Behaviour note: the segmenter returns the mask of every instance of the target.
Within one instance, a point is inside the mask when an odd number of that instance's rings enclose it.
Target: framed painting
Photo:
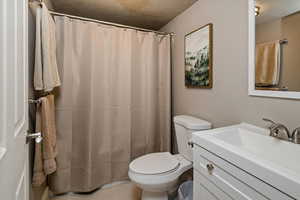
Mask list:
[[[212,71],[213,63],[213,33],[213,24],[208,24],[190,33],[185,36],[185,83],[186,87],[193,88],[206,88],[210,89],[213,85],[213,69]]]

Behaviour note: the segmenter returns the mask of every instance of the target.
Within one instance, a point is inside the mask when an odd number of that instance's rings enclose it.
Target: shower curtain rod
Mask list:
[[[49,10],[50,14],[58,16],[63,16],[75,19],[78,19],[84,21],[88,21],[97,23],[107,25],[113,26],[121,28],[126,28],[135,30],[139,31],[148,32],[152,32],[161,35],[166,35],[175,36],[175,33],[169,33],[157,31],[152,30],[148,29],[141,28],[125,25],[120,24],[116,23],[108,22],[94,19],[77,16],[63,13],[56,12],[52,10]],[[36,1],[40,3],[40,6],[43,1],[44,0],[34,0],[32,1]]]
[[[148,29],[146,29],[130,26],[120,24],[109,22],[98,20],[93,19],[89,18],[81,17],[73,15],[66,14],[53,11],[49,11],[50,13],[50,14],[58,16],[63,16],[75,19],[79,19],[80,20],[93,22],[101,24],[113,26],[121,28],[126,28],[135,30],[139,31],[148,32],[152,32],[161,35],[168,35],[172,36],[176,35],[173,33],[169,33],[157,31],[152,30]]]

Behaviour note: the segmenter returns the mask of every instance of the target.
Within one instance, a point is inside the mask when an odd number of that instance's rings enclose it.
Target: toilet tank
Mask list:
[[[194,132],[201,131],[211,129],[212,127],[211,123],[208,122],[204,120],[190,116],[184,115],[180,115],[174,117],[175,132],[177,141],[179,154],[180,154],[186,158],[187,160],[191,161],[193,160],[192,153],[192,149],[188,144],[189,140],[191,139],[193,131]]]

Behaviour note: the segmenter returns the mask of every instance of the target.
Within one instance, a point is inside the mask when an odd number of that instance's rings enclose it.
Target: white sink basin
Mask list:
[[[193,133],[193,142],[198,145],[215,154],[233,164],[241,168],[245,171],[257,177],[276,188],[297,199],[300,199],[300,146],[289,142],[280,140],[269,136],[269,132],[268,130],[244,123],[238,125],[199,132]]]

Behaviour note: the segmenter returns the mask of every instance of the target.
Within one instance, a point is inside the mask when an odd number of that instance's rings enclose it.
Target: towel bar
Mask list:
[[[32,99],[30,99],[27,101],[31,104],[37,104],[41,103],[41,100],[40,99],[36,100]]]

